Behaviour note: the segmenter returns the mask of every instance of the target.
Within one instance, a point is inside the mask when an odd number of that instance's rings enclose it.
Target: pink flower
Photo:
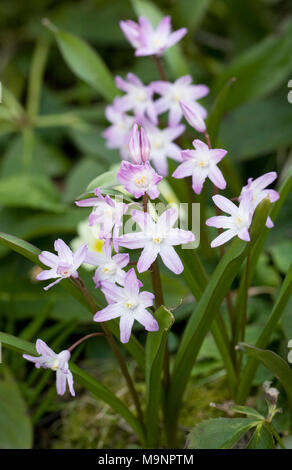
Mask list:
[[[184,161],[177,167],[172,176],[175,178],[183,178],[188,176],[192,176],[192,187],[196,194],[200,194],[204,183],[207,177],[212,181],[214,185],[220,189],[225,189],[226,185],[226,182],[220,170],[217,165],[222,158],[226,155],[227,151],[222,149],[211,149],[203,142],[197,139],[193,141],[194,150],[185,150],[181,152],[182,157]]]
[[[223,211],[231,215],[230,217],[224,216],[217,216],[209,218],[206,222],[206,225],[218,228],[227,229],[211,242],[211,247],[216,247],[225,243],[235,236],[237,236],[248,243],[250,240],[249,229],[251,222],[253,213],[252,196],[252,191],[246,191],[241,200],[239,207],[225,197],[220,195],[216,195],[212,198],[217,207],[218,207]]]
[[[155,30],[149,21],[144,17],[140,17],[137,24],[130,20],[120,22],[120,26],[124,34],[134,48],[136,49],[135,54],[136,56],[161,55],[167,48],[171,47],[179,41],[187,32],[187,28],[182,28],[174,32],[171,32],[171,18],[168,16],[163,18]]]
[[[129,152],[132,160],[134,164],[140,165],[141,164],[149,161],[151,147],[150,142],[146,133],[142,127],[138,130],[138,125],[135,123],[132,130],[131,136],[129,140]]]
[[[207,132],[206,131],[206,126],[202,113],[202,108],[198,103],[192,102],[193,103],[182,101],[182,99],[179,103],[183,114],[188,123],[196,130],[201,133]]]
[[[204,85],[191,85],[192,78],[189,74],[178,79],[173,84],[165,81],[156,81],[151,83],[150,86],[153,91],[161,95],[161,98],[155,101],[155,107],[158,114],[164,113],[165,111],[169,111],[169,126],[177,125],[180,121],[183,115],[182,108],[180,104],[181,101],[193,106],[197,113],[203,120],[207,118],[207,113],[204,107],[197,103],[197,100],[205,96],[209,93],[208,87]]]
[[[135,116],[137,120],[141,120],[146,114],[153,123],[157,124],[157,113],[152,98],[153,92],[150,86],[145,86],[142,82],[137,76],[132,73],[127,73],[127,80],[122,79],[119,75],[116,78],[116,86],[127,94],[125,96],[116,98],[116,101],[119,107],[122,112],[133,111]]]
[[[107,281],[101,281],[101,289],[109,303],[109,305],[95,314],[94,321],[99,322],[103,322],[120,317],[120,339],[122,343],[126,343],[129,341],[134,320],[136,320],[145,327],[146,331],[158,331],[159,327],[157,322],[147,309],[153,305],[154,294],[145,291],[140,293],[140,281],[138,280],[134,269],[132,268],[127,273],[124,280],[124,288]]]
[[[165,211],[158,219],[156,223],[148,213],[134,210],[132,213],[133,220],[139,225],[142,230],[141,232],[135,232],[126,234],[118,238],[118,244],[127,248],[131,249],[144,248],[137,263],[137,268],[140,273],[148,270],[159,254],[164,264],[172,271],[176,274],[180,274],[183,270],[183,265],[173,246],[184,244],[194,241],[195,238],[192,232],[173,227],[178,217],[178,213],[176,208],[172,208]]]
[[[127,210],[127,205],[121,202],[113,200],[109,195],[103,196],[102,195],[99,188],[94,189],[94,194],[98,197],[85,199],[80,201],[75,201],[75,205],[82,207],[92,207],[94,208],[89,217],[89,225],[94,226],[92,225],[100,224],[100,229],[99,238],[106,238],[111,235],[112,229],[114,232],[114,238],[116,237],[120,228],[122,224],[122,218]]]
[[[242,188],[241,193],[239,197],[240,202],[244,194],[248,191],[252,191],[252,206],[254,211],[257,206],[264,198],[268,197],[272,203],[279,199],[279,193],[274,190],[265,188],[270,185],[277,177],[277,172],[270,172],[261,176],[254,180],[251,178],[248,179],[248,184]],[[267,219],[266,226],[271,229],[274,225],[270,217],[268,217]]]
[[[155,171],[151,166],[149,162],[139,165],[134,165],[129,162],[123,161],[117,176],[118,181],[124,186],[124,188],[136,198],[140,198],[142,196],[147,193],[151,199],[155,199],[159,196],[160,192],[157,185],[161,180],[162,176],[158,175]]]
[[[43,251],[39,256],[39,260],[51,269],[45,270],[39,273],[36,277],[39,280],[58,279],[44,288],[44,290],[48,290],[48,289],[62,280],[62,279],[72,277],[76,278],[78,275],[77,270],[84,261],[88,250],[86,244],[82,245],[74,254],[66,243],[61,239],[57,239],[54,244],[55,251],[57,251],[58,255],[56,255],[47,251]]]
[[[151,146],[151,160],[159,174],[163,176],[168,176],[168,168],[167,157],[172,158],[173,160],[181,162],[182,161],[181,154],[181,149],[176,143],[172,142],[177,138],[183,133],[185,129],[185,125],[179,125],[171,127],[168,127],[164,129],[160,129],[149,121],[144,120],[144,124]]]
[[[45,342],[40,339],[36,340],[36,347],[37,353],[41,356],[37,357],[24,354],[22,357],[29,361],[35,363],[35,368],[47,368],[51,369],[56,372],[56,383],[57,393],[60,395],[64,395],[66,389],[66,385],[68,382],[69,389],[72,396],[75,396],[75,392],[73,386],[73,377],[71,372],[69,369],[68,362],[71,356],[69,351],[65,350],[57,354],[47,346]]]
[[[101,286],[101,281],[108,281],[113,283],[117,283],[123,286],[126,273],[122,268],[128,265],[129,261],[129,254],[125,253],[119,253],[113,256],[112,255],[111,241],[108,237],[104,242],[101,253],[93,252],[88,252],[86,257],[85,262],[91,265],[98,267],[93,278],[94,281],[97,288]]]
[[[105,114],[108,121],[112,123],[109,127],[105,129],[102,135],[107,140],[106,144],[108,148],[123,148],[126,142],[128,145],[129,134],[134,122],[134,117],[126,114],[122,111],[122,107],[119,102],[118,98],[116,98],[112,105],[106,107]]]

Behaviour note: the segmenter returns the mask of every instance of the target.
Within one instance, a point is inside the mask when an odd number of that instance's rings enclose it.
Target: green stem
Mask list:
[[[274,427],[270,422],[266,422],[266,426],[268,427],[271,432],[282,449],[285,449],[285,446],[281,438],[278,433]]]
[[[38,112],[40,100],[41,88],[45,66],[46,64],[49,48],[50,43],[47,38],[41,37],[38,41],[35,48],[33,55],[32,62],[30,70],[28,86],[27,107],[27,113],[29,121],[33,122]]]

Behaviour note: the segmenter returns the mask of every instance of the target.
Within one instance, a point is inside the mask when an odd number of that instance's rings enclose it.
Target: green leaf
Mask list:
[[[147,338],[145,355],[146,354],[146,423],[147,435],[147,443],[150,448],[157,448],[159,437],[159,408],[162,391],[162,385],[161,378],[163,363],[169,331],[174,321],[174,318],[170,311],[163,306],[161,306],[156,312],[154,316],[158,322],[160,331],[148,333]]]
[[[0,244],[1,244],[17,252],[39,266],[44,267],[37,257],[41,251],[31,244],[12,235],[10,235],[0,232]],[[145,355],[144,348],[132,334],[130,341],[124,346],[136,360],[138,365],[143,369],[145,368]],[[63,287],[79,302],[83,305],[93,314],[92,309],[89,304],[75,284],[70,279],[65,279],[59,284]],[[109,328],[116,338],[119,338],[119,327],[117,322],[112,321],[108,324]]]
[[[54,34],[63,57],[67,64],[76,76],[83,80],[100,92],[103,97],[108,101],[112,101],[117,94],[117,90],[112,76],[110,72],[100,56],[86,42],[77,36],[58,29],[53,25],[46,21],[46,25],[51,29]]]
[[[20,392],[17,384],[7,371],[6,371],[3,365],[0,370],[4,368],[5,380],[0,380],[0,449],[30,449],[32,446],[32,426],[25,403]]]
[[[0,204],[9,207],[25,207],[34,209],[38,209],[55,212],[61,212],[64,210],[63,206],[59,203],[60,197],[58,191],[47,178],[41,175],[23,174],[19,174],[8,177],[0,181]]]
[[[93,191],[95,188],[100,187],[106,187],[111,188],[117,186],[117,177],[116,179],[117,173],[119,168],[115,168],[115,169],[105,172],[93,179],[89,184],[87,188],[87,191]]]
[[[181,0],[174,3],[174,13],[173,17],[178,19],[180,24],[186,26],[189,33],[193,33],[197,29],[204,18],[207,12],[208,8],[210,4],[210,0],[196,0],[195,2],[192,0]]]
[[[233,87],[236,81],[236,79],[232,77],[224,86],[218,95],[211,111],[207,119],[206,123],[209,136],[213,147],[216,147],[217,136],[218,136],[220,125],[226,109],[227,108],[228,98]]]
[[[177,44],[165,51],[164,56],[171,71],[173,76],[177,78],[188,73],[189,73],[189,68],[187,63],[184,57],[181,49],[180,44]],[[157,6],[157,5],[147,0],[131,0],[132,4],[137,16],[145,16],[151,23],[155,28],[165,15],[161,11]]]
[[[257,348],[266,348],[271,337],[276,328],[277,325],[292,294],[292,264],[290,270],[287,274],[282,286],[279,294],[271,312],[265,323],[265,325],[256,343]],[[250,357],[242,373],[237,396],[237,401],[240,403],[244,403],[249,393],[258,365],[255,357]]]
[[[292,36],[292,23],[290,20],[282,29],[282,31],[262,40],[235,59],[231,65],[225,68],[216,81],[214,87],[214,92],[217,93],[224,85],[229,80],[234,76],[237,81],[229,96],[228,103],[228,108],[231,109],[250,100],[265,96],[285,82],[291,74],[292,68],[292,59],[290,51]]]
[[[188,443],[188,448],[195,449],[231,449],[248,430],[256,426],[257,422],[253,419],[243,418],[217,418],[207,420],[200,423],[194,427],[189,436]]]
[[[144,433],[141,425],[137,419],[129,410],[127,406],[108,389],[102,385],[94,378],[74,364],[70,364],[70,370],[71,370],[75,380],[89,391],[98,399],[102,400],[110,406],[121,416],[125,419],[132,428],[138,435],[143,443],[144,441]],[[33,344],[10,335],[0,332],[0,342],[7,347],[22,353],[37,355],[35,347]],[[17,425],[14,426],[17,430]]]
[[[292,412],[292,372],[288,362],[284,360],[278,355],[272,351],[268,350],[261,349],[254,346],[249,345],[245,343],[240,343],[240,348],[250,356],[256,360],[260,362],[272,372],[278,379],[281,383],[286,392],[289,403],[290,409],[291,414]]]
[[[273,449],[275,448],[273,436],[271,432],[264,423],[260,423],[256,428],[249,443],[247,448],[250,449]]]
[[[274,262],[277,268],[281,273],[286,274],[292,261],[292,241],[286,240],[282,242],[272,246],[268,249],[272,256]]]
[[[265,156],[269,153],[276,151],[281,147],[291,145],[292,140],[290,123],[292,119],[292,107],[285,96],[286,90],[281,90],[281,94],[260,101],[248,103],[235,110],[227,115],[222,122],[220,130],[220,142],[223,147],[228,149],[228,152],[236,162],[241,161],[247,161],[255,157]],[[244,134],[244,139],[241,138]]]
[[[186,326],[177,355],[174,365],[171,384],[168,396],[167,407],[168,411],[167,416],[169,433],[173,435],[173,430],[178,417],[178,413],[183,394],[191,371],[203,341],[215,317],[216,313],[218,314],[220,306],[228,291],[233,280],[240,270],[243,262],[249,250],[261,231],[267,217],[267,207],[269,207],[269,201],[264,201],[258,206],[253,218],[251,233],[251,242],[248,244],[237,238],[233,242],[216,268],[206,288]]]
[[[235,413],[240,413],[244,414],[248,417],[252,418],[256,418],[264,420],[266,418],[259,413],[253,408],[246,406],[245,406],[236,405],[232,407],[232,411],[237,412]]]

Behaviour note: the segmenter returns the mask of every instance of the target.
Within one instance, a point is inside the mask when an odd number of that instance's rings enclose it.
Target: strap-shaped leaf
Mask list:
[[[52,24],[47,19],[43,22],[53,32],[62,55],[65,61],[75,75],[97,89],[106,100],[112,101],[118,92],[116,88],[112,75],[102,59],[96,51],[85,41],[77,36],[61,30]]]
[[[37,257],[41,252],[38,248],[26,241],[19,239],[18,237],[0,232],[0,244],[5,246],[20,254],[41,267],[44,267]],[[129,342],[125,344],[125,347],[128,351],[135,359],[140,367],[144,370],[145,364],[145,354],[144,349],[137,339],[132,335]],[[93,313],[89,304],[75,284],[70,279],[65,279],[59,284],[64,288],[79,302],[87,308],[92,313]],[[111,321],[108,326],[112,333],[119,339],[119,327],[116,321]]]
[[[260,423],[256,428],[250,440],[247,448],[250,449],[271,449],[275,448],[274,442],[273,435],[270,430],[265,423]]]
[[[155,332],[149,332],[147,336],[146,349],[146,417],[147,443],[149,447],[156,448],[158,443],[159,421],[159,407],[161,399],[162,389],[162,383],[161,378],[163,363],[169,331],[174,321],[174,318],[170,311],[163,306],[161,306],[154,315],[159,325],[159,331]]]
[[[173,76],[177,78],[188,73],[189,73],[189,68],[187,63],[183,55],[180,45],[177,44],[165,51],[164,55]],[[147,0],[132,0],[132,4],[137,16],[144,16],[152,23],[155,28],[160,21],[161,21],[164,15],[161,11],[157,6],[157,5]]]
[[[178,416],[178,412],[184,391],[194,363],[203,341],[217,313],[218,314],[220,306],[228,291],[235,277],[240,270],[242,263],[251,247],[261,232],[266,220],[270,204],[266,198],[257,208],[254,215],[251,231],[251,243],[246,243],[238,238],[234,240],[215,270],[195,310],[189,320],[184,333],[174,366],[171,384],[168,396],[167,405],[168,412],[167,417],[169,421],[168,425],[169,437],[173,434]]]
[[[127,421],[127,422],[137,434],[143,444],[145,440],[144,432],[140,423],[124,403],[118,398],[108,389],[87,373],[74,364],[70,364],[70,369],[72,372],[75,380],[81,385],[91,392],[96,398],[101,400],[108,404],[115,411]],[[5,333],[0,332],[0,342],[5,346],[18,352],[33,355],[37,355],[35,347],[32,343]]]
[[[281,289],[270,315],[266,322],[261,334],[256,344],[257,348],[263,348],[267,347],[268,343],[275,328],[283,313],[292,293],[292,265],[289,270],[282,285]],[[250,357],[243,371],[241,378],[237,398],[238,403],[244,403],[249,393],[258,365],[258,361],[254,357]]]

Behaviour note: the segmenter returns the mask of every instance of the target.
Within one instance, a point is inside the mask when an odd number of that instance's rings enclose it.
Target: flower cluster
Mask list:
[[[109,148],[118,148],[122,158],[128,161],[131,157],[128,145],[131,134],[131,129],[135,123],[144,127],[147,132],[151,147],[151,159],[158,173],[163,176],[168,176],[168,170],[167,157],[179,162],[182,161],[180,146],[175,142],[184,132],[185,126],[180,123],[184,114],[188,121],[188,114],[184,107],[184,103],[191,107],[195,119],[199,122],[198,127],[203,133],[205,129],[205,120],[207,116],[207,110],[196,101],[207,95],[209,91],[208,87],[204,85],[193,85],[191,76],[187,75],[179,78],[173,83],[164,80],[154,81],[146,86],[134,73],[129,73],[125,79],[116,76],[116,86],[125,93],[123,97],[116,97],[111,105],[106,108],[106,117],[112,124],[102,133]],[[120,23],[122,30],[127,38],[136,50],[136,55],[149,55],[160,56],[164,51],[182,38],[187,31],[183,28],[171,34],[170,17],[165,17],[155,31],[152,26],[146,18],[141,17],[138,24],[132,21],[124,21]],[[168,113],[167,126],[158,118],[165,113]]]
[[[116,77],[116,85],[125,94],[115,98],[112,104],[106,108],[105,114],[111,124],[103,133],[109,148],[119,148],[122,159],[117,175],[116,186],[137,199],[138,210],[106,193],[106,189],[95,188],[93,197],[76,201],[76,206],[92,208],[88,220],[79,226],[79,236],[72,245],[73,252],[61,238],[55,241],[54,247],[57,254],[44,251],[39,255],[39,260],[48,268],[37,275],[38,280],[56,279],[43,289],[46,290],[64,279],[69,279],[81,288],[85,287],[77,272],[81,265],[90,266],[95,270],[93,281],[95,285],[104,295],[108,306],[95,310],[94,322],[103,322],[119,318],[121,343],[129,342],[135,319],[148,331],[157,331],[160,327],[151,312],[155,298],[153,292],[140,291],[143,286],[131,264],[135,264],[139,274],[158,266],[157,261],[158,255],[166,268],[176,275],[182,273],[184,266],[174,247],[195,241],[193,232],[177,228],[178,210],[172,207],[159,215],[148,211],[148,200],[158,198],[160,194],[159,183],[168,173],[168,157],[179,163],[171,177],[179,179],[191,177],[193,193],[200,194],[208,178],[217,191],[226,189],[227,184],[219,165],[228,152],[223,149],[212,148],[205,124],[207,112],[197,101],[209,93],[208,87],[204,85],[193,85],[190,75],[181,77],[173,83],[161,80],[145,85],[134,73],[129,73],[126,78]],[[277,178],[276,172],[269,172],[256,179],[250,178],[241,191],[236,204],[222,195],[216,193],[212,199],[217,208],[217,215],[208,219],[205,225],[219,229],[219,235],[211,242],[211,247],[218,247],[236,236],[247,243],[251,240],[249,231],[255,209],[265,197],[274,203],[279,197],[279,193],[267,187]],[[125,35],[135,49],[137,56],[155,55],[157,60],[162,53],[182,38],[186,32],[184,28],[171,33],[170,17],[165,17],[155,30],[146,18],[139,18],[138,24],[130,20],[121,22],[121,27]],[[35,345],[39,357],[24,355],[27,360],[34,362],[36,367],[49,368],[57,372],[57,390],[60,395],[64,395],[67,382],[70,392],[74,396],[73,378],[68,366],[71,349],[55,354],[40,338]],[[176,141],[184,133],[185,127],[181,122],[183,116],[196,131],[205,134],[206,143],[199,139],[193,140],[193,149],[182,150]],[[121,233],[127,213],[136,224],[139,231]],[[119,252],[121,248],[131,250],[141,250],[137,263],[131,262],[129,253]],[[167,126],[162,126],[159,117],[167,112]],[[274,225],[269,216],[265,225],[270,228]],[[221,211],[229,215],[221,215]]]

